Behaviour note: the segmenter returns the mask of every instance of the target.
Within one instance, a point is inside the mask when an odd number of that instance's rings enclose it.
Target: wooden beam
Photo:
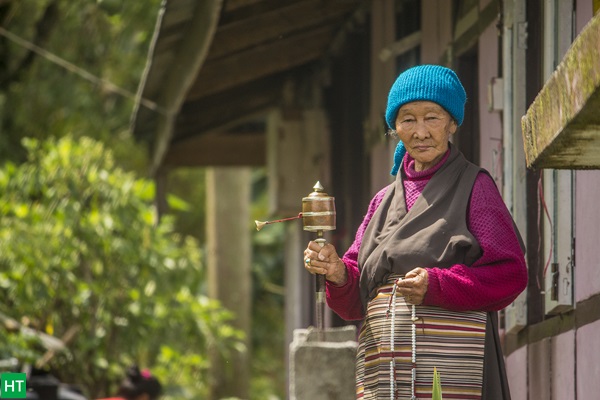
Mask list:
[[[574,41],[555,71],[542,88],[522,119],[522,126],[524,145],[528,168],[581,169],[600,169],[600,94],[600,14],[597,14]]]
[[[311,0],[298,3],[282,3],[286,5],[252,17],[219,27],[216,34],[207,60],[215,59],[252,47],[272,41],[278,41],[296,32],[300,32],[337,19],[342,19],[344,15],[356,7],[356,3],[349,1],[342,2],[334,1],[324,2],[320,0]]]
[[[454,39],[452,46],[453,56],[457,57],[463,54],[473,47],[477,42],[483,31],[492,23],[498,19],[498,14],[499,0],[491,0],[484,8],[480,10],[476,8],[465,16],[461,23],[455,28]]]
[[[541,322],[535,324],[529,325],[517,333],[513,334],[507,334],[505,338],[504,353],[507,356],[522,347],[530,344],[538,342],[544,339],[556,337],[563,333],[575,330],[600,320],[600,313],[597,311],[600,307],[600,295],[596,294],[587,299],[577,302],[576,307],[572,310],[547,319]]]
[[[261,0],[256,2],[252,0],[251,4],[246,2],[235,4],[233,4],[229,1],[226,2],[224,12],[221,17],[220,22],[221,25],[226,25],[241,20],[253,17],[253,16],[264,13],[277,8],[281,7],[284,2],[286,6],[298,2],[305,0]]]
[[[264,166],[266,162],[266,136],[265,132],[239,134],[215,133],[194,137],[187,140],[171,144],[165,157],[163,165],[173,167],[226,166]]]
[[[232,88],[238,85],[292,68],[301,65],[318,58],[325,52],[333,35],[334,26],[327,26],[304,34],[298,35],[257,48],[238,53],[230,57],[223,58],[206,64],[199,73],[195,82],[188,93],[187,99],[192,100]]]
[[[385,62],[392,57],[396,57],[402,55],[407,52],[420,45],[422,39],[422,35],[421,31],[417,31],[401,39],[382,49],[379,54],[379,58],[381,62]]]
[[[282,88],[285,76],[283,73],[278,75],[250,83],[241,87],[194,101],[188,101],[181,109],[176,122],[172,141],[182,140],[231,125],[279,104],[282,94]]]
[[[226,12],[230,12],[234,10],[239,9],[245,8],[256,5],[256,4],[261,3],[262,0],[228,0],[225,5],[225,10]]]

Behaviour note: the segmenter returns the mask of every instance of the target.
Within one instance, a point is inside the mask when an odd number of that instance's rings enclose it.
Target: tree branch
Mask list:
[[[55,0],[48,4],[41,18],[37,21],[35,33],[32,42],[42,48],[48,42],[51,32],[57,24],[59,15],[58,0]],[[5,78],[0,80],[0,90],[4,90],[13,82],[18,81],[25,71],[31,67],[35,59],[36,55],[33,51],[28,51],[17,67],[12,71],[7,73]],[[0,6],[4,3],[10,2],[13,0],[0,0]]]

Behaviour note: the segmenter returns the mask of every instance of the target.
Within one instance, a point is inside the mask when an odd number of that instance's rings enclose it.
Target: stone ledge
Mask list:
[[[342,400],[355,398],[355,363],[358,344],[356,340],[356,328],[352,326],[337,328],[332,328],[321,331],[310,329],[298,329],[294,331],[294,338],[290,346],[289,400]]]
[[[528,168],[583,169],[600,169],[600,14],[596,14],[575,40],[559,65],[522,118],[522,128],[526,159]]]

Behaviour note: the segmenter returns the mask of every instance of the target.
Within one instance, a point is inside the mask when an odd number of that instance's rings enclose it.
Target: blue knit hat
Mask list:
[[[462,123],[464,118],[464,108],[466,100],[466,93],[455,72],[448,68],[437,65],[423,65],[413,67],[400,74],[390,89],[385,117],[389,129],[395,129],[395,123],[399,108],[403,105],[415,101],[430,101],[439,104],[456,120],[459,127]],[[394,163],[391,174],[396,175],[405,152],[404,144],[399,142],[395,152]]]

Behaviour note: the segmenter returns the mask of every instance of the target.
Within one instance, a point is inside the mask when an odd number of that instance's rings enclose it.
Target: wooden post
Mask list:
[[[209,168],[206,175],[207,233],[208,291],[210,297],[219,300],[225,308],[235,313],[234,326],[246,333],[246,337],[250,338],[251,306],[251,256],[250,197],[251,179],[250,168]],[[249,398],[249,352],[243,354],[233,353],[228,359],[224,359],[215,352],[211,352],[210,386],[211,390],[210,398],[215,400],[228,397]],[[250,342],[247,338],[246,345],[249,349]]]

